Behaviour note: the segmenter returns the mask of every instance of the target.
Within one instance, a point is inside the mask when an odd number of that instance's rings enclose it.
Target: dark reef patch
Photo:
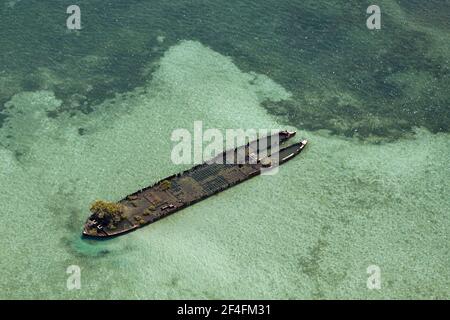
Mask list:
[[[320,232],[320,237],[314,245],[308,250],[309,254],[306,256],[302,256],[298,258],[298,263],[301,271],[312,281],[314,288],[312,295],[314,299],[325,299],[326,297],[327,287],[332,287],[336,288],[346,277],[346,270],[333,270],[328,268],[324,268],[321,263],[323,255],[325,254],[329,247],[328,241],[326,240],[327,234],[330,230],[330,226],[324,225]]]
[[[2,113],[1,112],[1,108],[0,110],[0,128],[2,128],[3,124],[7,117],[8,116]]]
[[[89,114],[94,106],[117,94],[145,85],[152,68],[167,48],[183,39],[197,40],[222,54],[230,56],[241,70],[265,74],[292,92],[294,96],[292,101],[278,105],[264,104],[270,112],[282,117],[286,123],[308,130],[327,129],[338,135],[357,136],[363,139],[374,136],[393,141],[409,133],[417,126],[425,127],[432,132],[450,132],[450,79],[449,54],[441,48],[448,38],[444,32],[450,29],[447,20],[450,9],[446,3],[436,0],[426,2],[397,0],[391,7],[383,6],[383,26],[381,31],[369,31],[365,24],[367,3],[355,0],[347,1],[304,1],[250,0],[242,3],[218,1],[196,2],[182,0],[145,2],[141,1],[83,0],[77,2],[82,11],[82,31],[69,33],[65,26],[65,8],[72,3],[67,0],[59,1],[56,5],[53,1],[34,0],[16,3],[14,9],[1,6],[0,43],[2,48],[9,48],[0,51],[0,63],[6,73],[16,75],[18,86],[0,93],[0,103],[19,91],[48,89],[54,91],[57,98],[62,100],[61,113],[76,110]],[[402,17],[394,10],[396,2],[402,10]],[[411,20],[404,24],[404,16]],[[434,32],[443,34],[439,39]]]

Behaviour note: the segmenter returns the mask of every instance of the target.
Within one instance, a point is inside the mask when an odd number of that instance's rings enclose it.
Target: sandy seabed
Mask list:
[[[194,121],[201,120],[206,128],[286,128],[259,105],[266,100],[280,101],[290,98],[290,93],[266,76],[240,71],[231,60],[194,41],[183,41],[166,52],[146,86],[108,100],[88,115],[49,117],[49,112],[56,110],[60,103],[50,91],[24,92],[15,95],[7,104],[7,119],[0,131],[0,137],[9,148],[0,148],[0,202],[1,206],[0,279],[0,298],[268,298],[449,298],[450,277],[449,218],[450,170],[449,166],[450,142],[448,134],[431,134],[420,128],[412,138],[378,145],[331,136],[326,132],[308,132],[298,128],[300,135],[311,142],[304,153],[281,168],[277,175],[256,178],[161,221],[124,237],[100,242],[83,240],[79,236],[91,202],[98,198],[114,200],[185,168],[171,164],[170,153],[174,143],[170,141],[170,133],[177,128],[192,129]],[[81,266],[81,290],[68,291],[66,287],[66,268],[71,265]],[[381,268],[382,290],[367,290],[368,265],[377,265]]]

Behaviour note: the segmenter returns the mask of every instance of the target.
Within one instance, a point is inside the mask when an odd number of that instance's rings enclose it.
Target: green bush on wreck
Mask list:
[[[142,216],[137,215],[135,216],[134,217],[135,220],[138,224],[143,225],[147,222],[141,217]]]
[[[91,206],[90,210],[93,214],[96,220],[105,225],[112,224],[119,222],[123,219],[124,215],[123,214],[123,206],[120,204],[109,202],[99,200],[94,202]]]
[[[160,186],[162,190],[168,190],[171,186],[171,182],[167,180],[165,180],[161,182]]]

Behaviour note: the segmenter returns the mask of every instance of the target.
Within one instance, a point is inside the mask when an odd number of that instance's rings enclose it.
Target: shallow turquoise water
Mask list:
[[[50,23],[33,30],[25,28],[22,37],[2,37],[3,70],[0,83],[4,119],[0,132],[1,269],[0,285],[2,298],[433,298],[448,298],[449,286],[449,170],[450,139],[442,120],[448,119],[448,93],[439,89],[448,82],[448,54],[439,46],[448,39],[438,11],[433,20],[408,22],[398,32],[410,40],[414,31],[436,44],[428,53],[429,63],[416,61],[415,51],[404,57],[410,65],[401,68],[398,61],[384,61],[400,68],[380,77],[399,85],[394,91],[374,86],[367,94],[371,97],[366,105],[356,89],[347,88],[350,78],[364,81],[367,70],[344,73],[336,69],[339,78],[328,77],[326,53],[337,51],[335,58],[341,58],[335,68],[352,69],[339,44],[320,23],[342,12],[352,17],[357,9],[342,5],[286,2],[251,30],[235,30],[229,19],[252,21],[251,17],[273,5],[268,0],[252,10],[237,1],[201,14],[184,1],[172,2],[172,10],[164,11],[161,2],[112,2],[109,10],[86,10],[86,25],[77,37]],[[116,200],[163,177],[185,168],[172,165],[170,133],[177,128],[189,128],[200,119],[206,128],[295,128],[311,143],[298,159],[283,166],[276,176],[259,177],[132,234],[114,240],[100,242],[81,240],[80,233],[90,203],[97,198]],[[276,41],[265,49],[258,48],[272,32],[307,52],[301,60],[281,54]],[[386,22],[414,17],[415,10],[424,9],[418,4],[383,2],[392,12]],[[285,31],[282,18],[310,35],[320,34],[316,44],[300,44],[296,35]],[[81,290],[66,290],[66,268],[71,265],[81,266]],[[382,290],[368,290],[366,268],[375,264],[381,268]],[[51,1],[29,2],[35,11],[57,17],[59,8]],[[2,7],[11,19],[29,21],[19,9],[25,5],[21,0],[12,7]],[[295,24],[286,12],[289,8],[296,13],[315,13],[303,24]],[[436,92],[431,104],[425,106],[424,92]],[[412,97],[418,110],[408,110],[407,97]],[[365,41],[347,40],[362,51]],[[133,23],[123,22],[130,12],[137,13]],[[35,33],[42,45],[27,42]],[[218,37],[214,28],[232,30]],[[106,26],[115,17],[119,26]],[[250,44],[247,39],[257,37],[263,38]],[[374,112],[373,103],[379,103],[380,111]],[[317,61],[309,59],[319,52]],[[13,60],[11,52],[20,52]]]

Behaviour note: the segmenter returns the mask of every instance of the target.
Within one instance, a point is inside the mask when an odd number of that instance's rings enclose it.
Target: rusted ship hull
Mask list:
[[[306,145],[306,140],[296,143],[284,148],[277,148],[275,152],[271,153],[270,142],[263,147],[269,146],[263,159],[256,158],[261,152],[258,139],[242,147],[224,152],[206,163],[194,167],[182,173],[164,179],[149,187],[130,195],[118,202],[123,210],[122,218],[114,225],[103,225],[91,216],[87,221],[83,232],[84,236],[99,238],[113,237],[124,234],[157,221],[209,197],[259,175],[265,170],[269,170],[288,161],[300,153]],[[279,145],[295,135],[295,132],[284,131],[279,133]],[[228,156],[234,152],[235,163],[226,162]],[[239,161],[239,155],[246,159]],[[223,159],[222,163],[217,163],[219,159]]]

